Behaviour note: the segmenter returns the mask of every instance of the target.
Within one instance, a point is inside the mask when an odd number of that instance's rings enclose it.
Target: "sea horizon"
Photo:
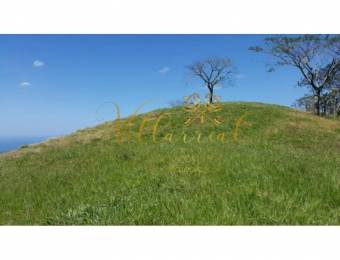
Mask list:
[[[8,152],[11,151],[16,150],[21,147],[21,146],[34,144],[42,142],[47,139],[51,137],[52,136],[0,136],[0,153]]]

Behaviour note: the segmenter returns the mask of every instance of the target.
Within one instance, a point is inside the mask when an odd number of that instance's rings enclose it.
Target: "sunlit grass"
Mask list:
[[[38,146],[28,147],[0,157],[0,224],[95,224],[99,225],[138,224],[208,225],[289,224],[340,224],[340,122],[294,111],[284,107],[251,103],[226,103],[219,114],[224,123],[218,127],[208,124],[194,124],[189,127],[184,126],[186,115],[181,108],[150,113],[150,118],[157,118],[160,112],[171,113],[159,125],[154,144],[153,128],[155,120],[148,121],[143,132],[142,139],[137,139],[142,117],[137,118],[130,130],[130,138],[122,129],[123,141],[117,144],[115,137],[115,123],[109,122],[92,129],[85,129],[65,138],[52,140]],[[237,140],[233,139],[237,120],[246,113],[245,122],[240,126]],[[225,136],[224,142],[214,137],[223,132]],[[170,143],[168,134],[173,134]],[[183,141],[184,134],[188,138]]]

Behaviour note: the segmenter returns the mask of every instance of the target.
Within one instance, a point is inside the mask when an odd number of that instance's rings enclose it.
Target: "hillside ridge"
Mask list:
[[[224,103],[221,109],[203,118],[185,111],[181,107],[152,111],[133,118],[122,119],[120,137],[115,120],[94,127],[80,130],[70,135],[20,149],[0,156],[0,224],[109,225],[153,225],[195,225],[253,225],[314,225],[321,224],[340,225],[340,122],[318,117],[282,106],[242,103]],[[194,120],[187,120],[194,115]]]

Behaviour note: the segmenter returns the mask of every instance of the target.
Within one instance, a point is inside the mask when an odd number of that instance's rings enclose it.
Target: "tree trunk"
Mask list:
[[[213,102],[213,89],[211,86],[209,89],[209,95],[210,93],[209,99],[209,103],[212,104]]]
[[[333,110],[333,114],[335,120],[337,116],[336,98],[335,97],[334,101]]]
[[[317,90],[315,95],[316,99],[315,104],[315,114],[319,116],[320,116],[320,104],[321,94],[319,90]]]

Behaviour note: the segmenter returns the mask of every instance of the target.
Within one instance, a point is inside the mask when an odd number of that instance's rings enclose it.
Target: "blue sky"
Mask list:
[[[267,57],[248,51],[249,46],[261,44],[265,35],[0,35],[0,136],[54,136],[70,133],[80,128],[89,127],[114,118],[114,108],[109,102],[115,102],[120,105],[123,115],[128,115],[144,101],[150,101],[143,111],[168,106],[170,101],[182,99],[186,95],[197,92],[203,95],[206,91],[197,81],[189,79],[186,66],[198,60],[210,57],[226,57],[232,60],[237,69],[233,85],[218,89],[216,94],[221,96],[224,101],[255,101],[280,104],[290,106],[295,99],[303,95],[307,90],[295,86],[299,76],[298,72],[288,66],[271,73],[266,72]]]

